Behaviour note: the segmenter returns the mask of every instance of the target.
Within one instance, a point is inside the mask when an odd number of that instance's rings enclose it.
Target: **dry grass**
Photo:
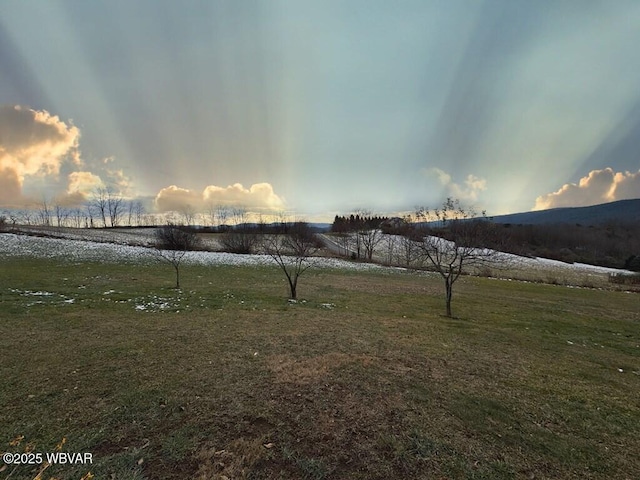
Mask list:
[[[445,318],[439,278],[393,271],[366,273],[311,270],[300,286],[301,303],[288,304],[284,280],[276,268],[185,267],[183,291],[173,291],[171,274],[156,265],[129,266],[55,263],[37,260],[5,259],[0,275],[0,373],[4,381],[0,394],[0,440],[3,449],[21,449],[8,443],[21,435],[38,450],[49,451],[66,436],[66,451],[92,451],[96,460],[90,471],[98,478],[134,479],[235,478],[267,479],[508,478],[632,478],[640,469],[640,402],[637,395],[640,378],[640,297],[636,294],[463,277],[454,292],[454,319]],[[88,472],[79,466],[51,466],[44,478],[79,479]],[[38,469],[21,466],[10,479],[33,479]]]

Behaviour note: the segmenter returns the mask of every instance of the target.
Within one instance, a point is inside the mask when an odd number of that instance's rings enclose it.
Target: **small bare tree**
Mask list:
[[[403,223],[399,226],[398,233],[399,234],[398,263],[408,268],[416,265],[416,263],[420,263],[419,246],[422,241],[422,237],[420,233],[420,229],[415,228],[415,219],[410,215],[405,215],[403,218]]]
[[[40,225],[47,226],[51,226],[51,221],[52,215],[51,206],[44,197],[39,206],[38,213],[37,211],[38,218]]]
[[[70,211],[64,207],[57,203],[53,207],[55,215],[56,221],[56,226],[59,227],[65,226],[70,215]]]
[[[185,225],[190,226],[195,225],[196,216],[196,212],[195,208],[191,205],[186,205],[181,208],[180,213],[182,215]]]
[[[365,255],[367,260],[371,261],[375,250],[378,245],[382,240],[383,236],[380,230],[374,227],[360,230],[358,234],[361,244],[364,248]]]
[[[318,249],[318,243],[310,226],[305,222],[294,222],[296,223],[284,225],[286,231],[276,234],[271,234],[263,236],[263,249],[276,263],[284,273],[288,282],[290,294],[290,299],[297,300],[297,287],[299,277],[308,269],[313,265],[311,258]]]
[[[233,223],[222,235],[221,241],[224,251],[231,253],[244,254],[252,254],[259,242],[258,227],[248,222],[249,217],[248,212],[243,208],[238,207],[230,211],[230,215]],[[229,214],[229,210],[225,213]]]
[[[109,214],[110,226],[115,227],[119,226],[120,221],[123,214],[124,206],[124,200],[121,194],[117,193],[111,188],[106,188],[107,200],[107,206]]]
[[[108,207],[108,203],[107,190],[101,187],[95,190],[90,205],[88,209],[90,213],[91,224],[91,228],[95,227],[94,226],[93,217],[94,217],[93,212],[102,222],[102,226],[106,228],[107,226]]]
[[[135,200],[134,205],[133,210],[134,208],[135,222],[136,226],[141,226],[143,223],[143,219],[145,212],[144,206],[140,200]]]
[[[85,219],[85,215],[80,207],[76,207],[69,212],[69,216],[71,223],[72,226],[76,228],[81,228],[83,224],[83,220]]]
[[[484,211],[479,219],[473,209],[466,209],[460,205],[460,201],[449,198],[443,204],[441,208],[430,211],[421,207],[416,213],[417,218],[425,222],[432,218],[436,225],[430,232],[421,232],[420,252],[423,257],[443,279],[445,284],[446,316],[452,317],[451,303],[454,283],[464,272],[474,268],[491,265],[495,266],[504,260],[503,254],[485,247],[489,240],[495,240],[493,224],[489,222]],[[426,235],[432,233],[437,235]]]
[[[180,289],[180,265],[187,251],[193,250],[200,245],[200,238],[192,231],[174,224],[168,224],[168,225],[157,228],[155,232],[155,248],[154,252],[155,258],[170,263],[176,271],[176,289]]]

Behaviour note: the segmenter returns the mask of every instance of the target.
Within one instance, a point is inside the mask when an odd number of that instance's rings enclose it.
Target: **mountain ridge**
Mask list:
[[[640,199],[634,199],[622,200],[596,205],[581,207],[562,207],[551,209],[493,216],[489,218],[495,223],[508,224],[538,225],[543,224],[578,224],[587,226],[592,225],[601,225],[611,221],[620,222],[640,222]]]

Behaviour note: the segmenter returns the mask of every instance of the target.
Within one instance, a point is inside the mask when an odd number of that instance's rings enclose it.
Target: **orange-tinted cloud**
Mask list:
[[[58,195],[55,199],[55,203],[65,206],[78,206],[84,204],[91,195],[94,192],[99,188],[105,188],[104,184],[102,180],[99,176],[87,171],[77,171],[69,174],[67,178],[67,190],[62,194]]]
[[[80,164],[78,144],[80,136],[80,130],[72,124],[68,124],[46,111],[38,111],[19,106],[0,106],[0,183],[3,187],[0,199],[4,204],[11,205],[23,203],[22,189],[25,177],[55,175],[59,174],[62,163],[66,161],[76,164]]]
[[[242,184],[238,183],[225,187],[210,186],[206,187],[203,193],[204,200],[206,204],[222,205],[240,205],[249,208],[253,208],[277,210],[284,208],[284,201],[274,191],[273,187],[268,183],[262,183],[254,184],[248,189],[244,188]]]
[[[96,190],[97,188],[104,187],[103,183],[100,177],[90,172],[84,171],[79,171],[77,172],[73,172],[68,175],[68,181],[67,194],[79,193],[88,194]]]
[[[578,184],[572,183],[565,184],[558,191],[537,197],[533,210],[540,210],[561,207],[587,206],[625,199],[640,198],[640,169],[637,173],[627,172],[614,172],[611,167],[599,170],[594,170],[579,180]]]
[[[175,211],[181,211],[186,208],[190,208],[196,211],[201,211],[211,205],[241,206],[249,209],[268,210],[274,211],[284,208],[285,204],[282,198],[275,193],[272,186],[268,183],[253,184],[248,189],[237,183],[226,187],[220,187],[212,185],[206,187],[202,193],[197,192],[172,185],[161,190],[157,195],[155,201],[157,209],[162,212]]]
[[[23,205],[24,201],[22,194],[21,183],[16,171],[10,168],[0,168],[0,204],[11,207]]]
[[[180,211],[188,207],[199,210],[203,207],[203,195],[191,190],[181,188],[174,185],[170,186],[162,189],[156,196],[155,200],[156,208],[161,212]]]

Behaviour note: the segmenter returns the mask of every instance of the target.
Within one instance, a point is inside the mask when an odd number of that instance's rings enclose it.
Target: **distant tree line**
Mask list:
[[[640,271],[640,259],[636,260],[640,254],[640,221],[635,223],[627,222],[611,222],[596,226],[585,226],[578,224],[517,225],[507,224],[500,225],[500,232],[501,240],[507,252],[527,256],[534,256],[553,259],[570,263],[584,263],[615,268],[626,268],[631,270]],[[492,243],[488,243],[487,247],[492,247]]]
[[[378,229],[382,223],[388,220],[388,217],[383,217],[375,215],[368,215],[364,212],[361,216],[360,212],[354,213],[348,216],[340,216],[336,215],[331,226],[331,232],[336,233],[340,233],[353,232],[365,229]]]

